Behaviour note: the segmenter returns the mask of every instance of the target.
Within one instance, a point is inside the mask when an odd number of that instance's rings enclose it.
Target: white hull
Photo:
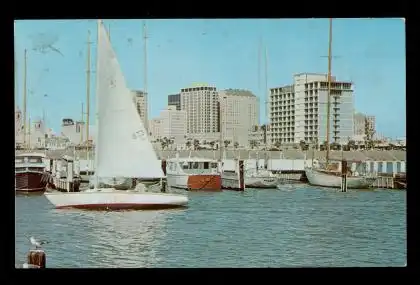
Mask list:
[[[128,189],[132,187],[132,179],[130,178],[99,178],[97,187],[100,188],[109,188],[124,189]],[[95,180],[98,179],[94,176],[89,177],[89,188],[93,188],[95,184]]]
[[[182,189],[187,189],[189,175],[187,174],[169,174],[168,172],[167,177],[167,184],[168,186]]]
[[[245,175],[244,179],[245,187],[256,188],[276,188],[278,184],[278,178],[274,176],[260,175],[256,174],[250,175]],[[224,172],[222,175],[222,184],[224,188],[239,188],[239,181],[238,174],[231,172]]]
[[[278,179],[275,177],[267,176],[269,177],[264,176],[258,177],[249,177],[245,176],[245,183],[246,187],[255,188],[276,188],[278,184]]]
[[[188,197],[183,195],[160,193],[141,193],[133,191],[121,191],[110,188],[99,189],[101,188],[79,192],[57,193],[45,193],[46,198],[57,208],[73,208],[99,210],[127,210],[131,209],[136,210],[152,210],[173,208],[186,206],[188,202]]]
[[[310,185],[326,187],[341,188],[341,176],[337,176],[321,172],[311,168],[305,168],[305,173]],[[376,177],[367,177],[362,176],[358,177],[347,177],[347,189],[365,189],[371,187],[374,182],[376,181]]]

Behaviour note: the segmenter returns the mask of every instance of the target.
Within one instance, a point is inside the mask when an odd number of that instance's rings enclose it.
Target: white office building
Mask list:
[[[161,111],[159,120],[160,120],[159,132],[161,137],[165,137],[169,139],[174,139],[174,143],[184,143],[186,139],[187,133],[187,112],[182,110],[177,110],[176,106],[168,106],[166,110]]]
[[[249,91],[236,89],[226,89],[228,90],[219,91],[219,95],[221,116],[221,125],[223,141],[228,140],[230,141],[232,146],[237,142],[241,148],[249,145],[249,134],[255,127],[259,125],[259,98]]]
[[[147,131],[149,127],[148,124],[148,110],[147,106],[148,106],[147,98],[147,94],[142,91],[138,90],[132,90],[131,92],[134,104],[135,104],[137,111],[141,118],[145,128],[146,128]]]
[[[218,93],[215,87],[208,86],[204,84],[201,84],[196,86],[182,89],[180,93],[181,101],[181,110],[185,111],[188,119],[187,122],[187,132],[190,137],[194,138],[197,133],[200,136],[212,136],[212,134],[219,132],[219,102]]]
[[[294,81],[292,85],[273,88],[270,89],[269,109],[271,129],[271,139],[272,143],[279,140],[283,143],[298,143],[303,140],[308,143],[316,141],[320,144],[326,141],[327,123],[327,96],[328,88],[327,75],[323,74],[305,73],[294,75]],[[351,82],[338,82],[335,77],[332,77],[331,87],[330,108],[330,142],[345,143],[354,136],[353,118],[353,91]]]

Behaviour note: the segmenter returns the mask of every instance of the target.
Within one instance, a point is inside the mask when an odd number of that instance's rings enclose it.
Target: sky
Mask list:
[[[329,19],[227,19],[223,20],[201,19],[159,19],[146,21],[148,33],[147,48],[147,88],[149,95],[151,118],[158,117],[161,110],[167,107],[167,95],[179,93],[180,89],[191,86],[196,83],[205,83],[216,87],[220,90],[229,88],[248,89],[260,98],[260,123],[266,122],[264,103],[266,99],[264,67],[264,54],[258,49],[261,45],[267,49],[267,79],[269,88],[291,84],[295,73],[309,72],[324,73],[328,72],[328,45]],[[97,20],[21,20],[15,22],[15,53],[17,68],[17,93],[14,98],[21,110],[23,103],[23,89],[24,49],[27,49],[27,113],[33,121],[45,114],[47,125],[59,133],[62,118],[82,119],[82,103],[86,104],[86,77],[88,30],[91,34],[91,101],[90,120],[94,123]],[[376,116],[376,132],[392,138],[406,137],[406,109],[405,24],[402,19],[333,19],[332,56],[332,73],[339,80],[354,82],[354,103],[356,111]],[[110,28],[111,40],[129,88],[142,90],[144,86],[144,59],[143,20],[104,20],[105,25]],[[59,51],[52,51],[51,46]]]

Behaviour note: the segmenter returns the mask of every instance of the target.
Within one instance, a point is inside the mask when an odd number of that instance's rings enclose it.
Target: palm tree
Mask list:
[[[187,141],[186,143],[186,147],[188,150],[191,146],[191,141]]]
[[[257,147],[258,143],[256,140],[251,140],[250,143],[251,149],[254,149],[254,147]]]
[[[281,145],[281,141],[277,139],[274,144],[274,146],[278,149],[280,149]]]
[[[194,150],[197,150],[200,144],[199,140],[198,139],[194,139],[193,143],[194,147]]]
[[[224,143],[226,149],[231,142],[229,140],[225,140]]]

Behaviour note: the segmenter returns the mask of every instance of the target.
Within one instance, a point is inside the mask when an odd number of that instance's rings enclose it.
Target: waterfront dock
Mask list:
[[[304,151],[293,149],[278,151],[272,151],[250,150],[239,149],[237,150],[226,150],[223,160],[226,170],[234,170],[234,160],[239,158],[244,160],[245,168],[254,168],[257,164],[262,165],[266,164],[268,169],[272,171],[281,179],[285,181],[300,181],[305,182],[304,167],[312,164],[312,160],[317,160],[322,162],[325,158],[325,151]],[[402,188],[406,187],[405,173],[406,171],[406,152],[402,150],[365,150],[361,151],[330,151],[330,160],[340,161],[343,159],[349,161],[353,161],[348,166],[354,168],[356,163],[354,161],[360,162],[364,172],[378,174],[378,179],[374,184],[374,188]],[[220,155],[219,150],[199,150],[195,151],[187,150],[181,150],[179,151],[154,149],[160,159],[167,159],[176,157],[177,152],[182,157],[195,156],[197,157],[219,159]],[[94,172],[93,164],[94,159],[93,152],[89,152],[89,162],[87,159],[87,152],[82,150],[76,152],[76,158],[74,162],[74,167],[81,175],[88,169],[90,173]],[[51,150],[47,151],[47,159],[52,160],[58,160],[66,155],[70,156],[75,154],[73,149],[66,150]]]

